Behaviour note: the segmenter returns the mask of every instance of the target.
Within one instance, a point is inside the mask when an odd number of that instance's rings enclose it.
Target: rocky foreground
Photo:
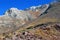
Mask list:
[[[0,38],[0,40],[60,40],[60,23],[50,23],[46,24],[41,24],[37,25],[32,28],[27,28],[26,30],[18,31],[18,33],[14,32],[13,31],[12,35],[7,34],[3,34],[4,37]]]

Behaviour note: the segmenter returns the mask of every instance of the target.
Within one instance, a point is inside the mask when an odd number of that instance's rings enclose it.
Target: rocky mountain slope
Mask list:
[[[1,16],[0,19],[0,26],[1,30],[0,28],[0,33],[9,32],[7,31],[12,31],[17,29],[21,26],[27,23],[36,19],[37,18],[47,10],[49,6],[50,5],[46,4],[35,8],[35,12],[33,9],[35,7],[28,9],[30,10],[19,10],[16,8],[12,8],[6,11],[5,14],[6,15]],[[40,8],[41,7],[43,8]],[[37,10],[37,11],[36,12],[36,10]],[[41,11],[41,12],[40,13],[40,11]],[[1,31],[2,31],[3,32],[1,32]]]
[[[43,5],[39,6],[41,5],[35,7],[35,6],[29,8],[24,10],[19,10],[16,8],[12,8],[6,11],[4,16],[1,16],[0,19],[1,19],[0,22],[0,32],[1,36],[0,34],[0,40],[4,40],[2,39],[7,40],[16,40],[14,39],[19,40],[60,40],[60,2],[56,2],[56,3],[47,4]]]

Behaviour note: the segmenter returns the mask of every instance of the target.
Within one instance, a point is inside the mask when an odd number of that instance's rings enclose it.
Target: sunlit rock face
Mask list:
[[[30,18],[32,18],[31,14],[28,12],[21,10],[16,9],[18,8],[12,8],[6,12],[6,15],[14,19],[16,19],[20,20],[21,24],[25,24],[25,21],[29,21],[29,19],[33,20]]]
[[[38,5],[40,6],[31,7],[25,10],[20,10],[16,8],[11,8],[5,12],[5,15],[1,16],[0,19],[0,33],[2,33],[13,31],[17,29],[21,26],[27,23],[36,19],[37,18],[47,10],[49,6],[49,4],[44,4],[46,5],[40,5],[42,6]],[[28,9],[29,9],[29,10],[28,11]],[[2,31],[3,32],[1,32],[1,31]]]

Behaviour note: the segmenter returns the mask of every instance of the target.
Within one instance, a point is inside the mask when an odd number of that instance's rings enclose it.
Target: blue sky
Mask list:
[[[0,15],[2,15],[6,12],[5,11],[13,7],[20,9],[24,9],[28,8],[32,6],[35,6],[45,4],[52,2],[54,0],[0,0]]]

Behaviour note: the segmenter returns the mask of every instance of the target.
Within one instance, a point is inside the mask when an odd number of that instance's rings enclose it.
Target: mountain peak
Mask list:
[[[39,5],[37,6],[33,6],[29,8],[31,9],[36,9],[37,7],[41,7],[43,5]]]
[[[11,8],[5,12],[5,15],[9,16],[9,17],[14,17],[15,18],[15,17],[21,18],[21,15],[24,18],[24,16],[27,17],[29,16],[29,17],[33,17],[35,18],[43,13],[49,8],[49,4],[45,4],[45,5],[38,5],[38,6],[33,6],[29,8],[27,10],[20,10],[16,8]],[[38,13],[36,14],[36,13]],[[35,15],[33,16],[33,15]],[[30,11],[30,12],[29,12]],[[33,14],[33,15],[32,14]],[[37,15],[37,16],[36,16]],[[19,16],[19,17],[18,16]]]
[[[17,8],[10,8],[10,10],[17,11],[17,10],[22,11],[24,10],[20,10]]]
[[[29,11],[28,10],[36,11],[41,10],[47,7],[49,7],[49,4],[45,4],[43,5],[33,6],[29,8],[25,9],[25,10]]]

